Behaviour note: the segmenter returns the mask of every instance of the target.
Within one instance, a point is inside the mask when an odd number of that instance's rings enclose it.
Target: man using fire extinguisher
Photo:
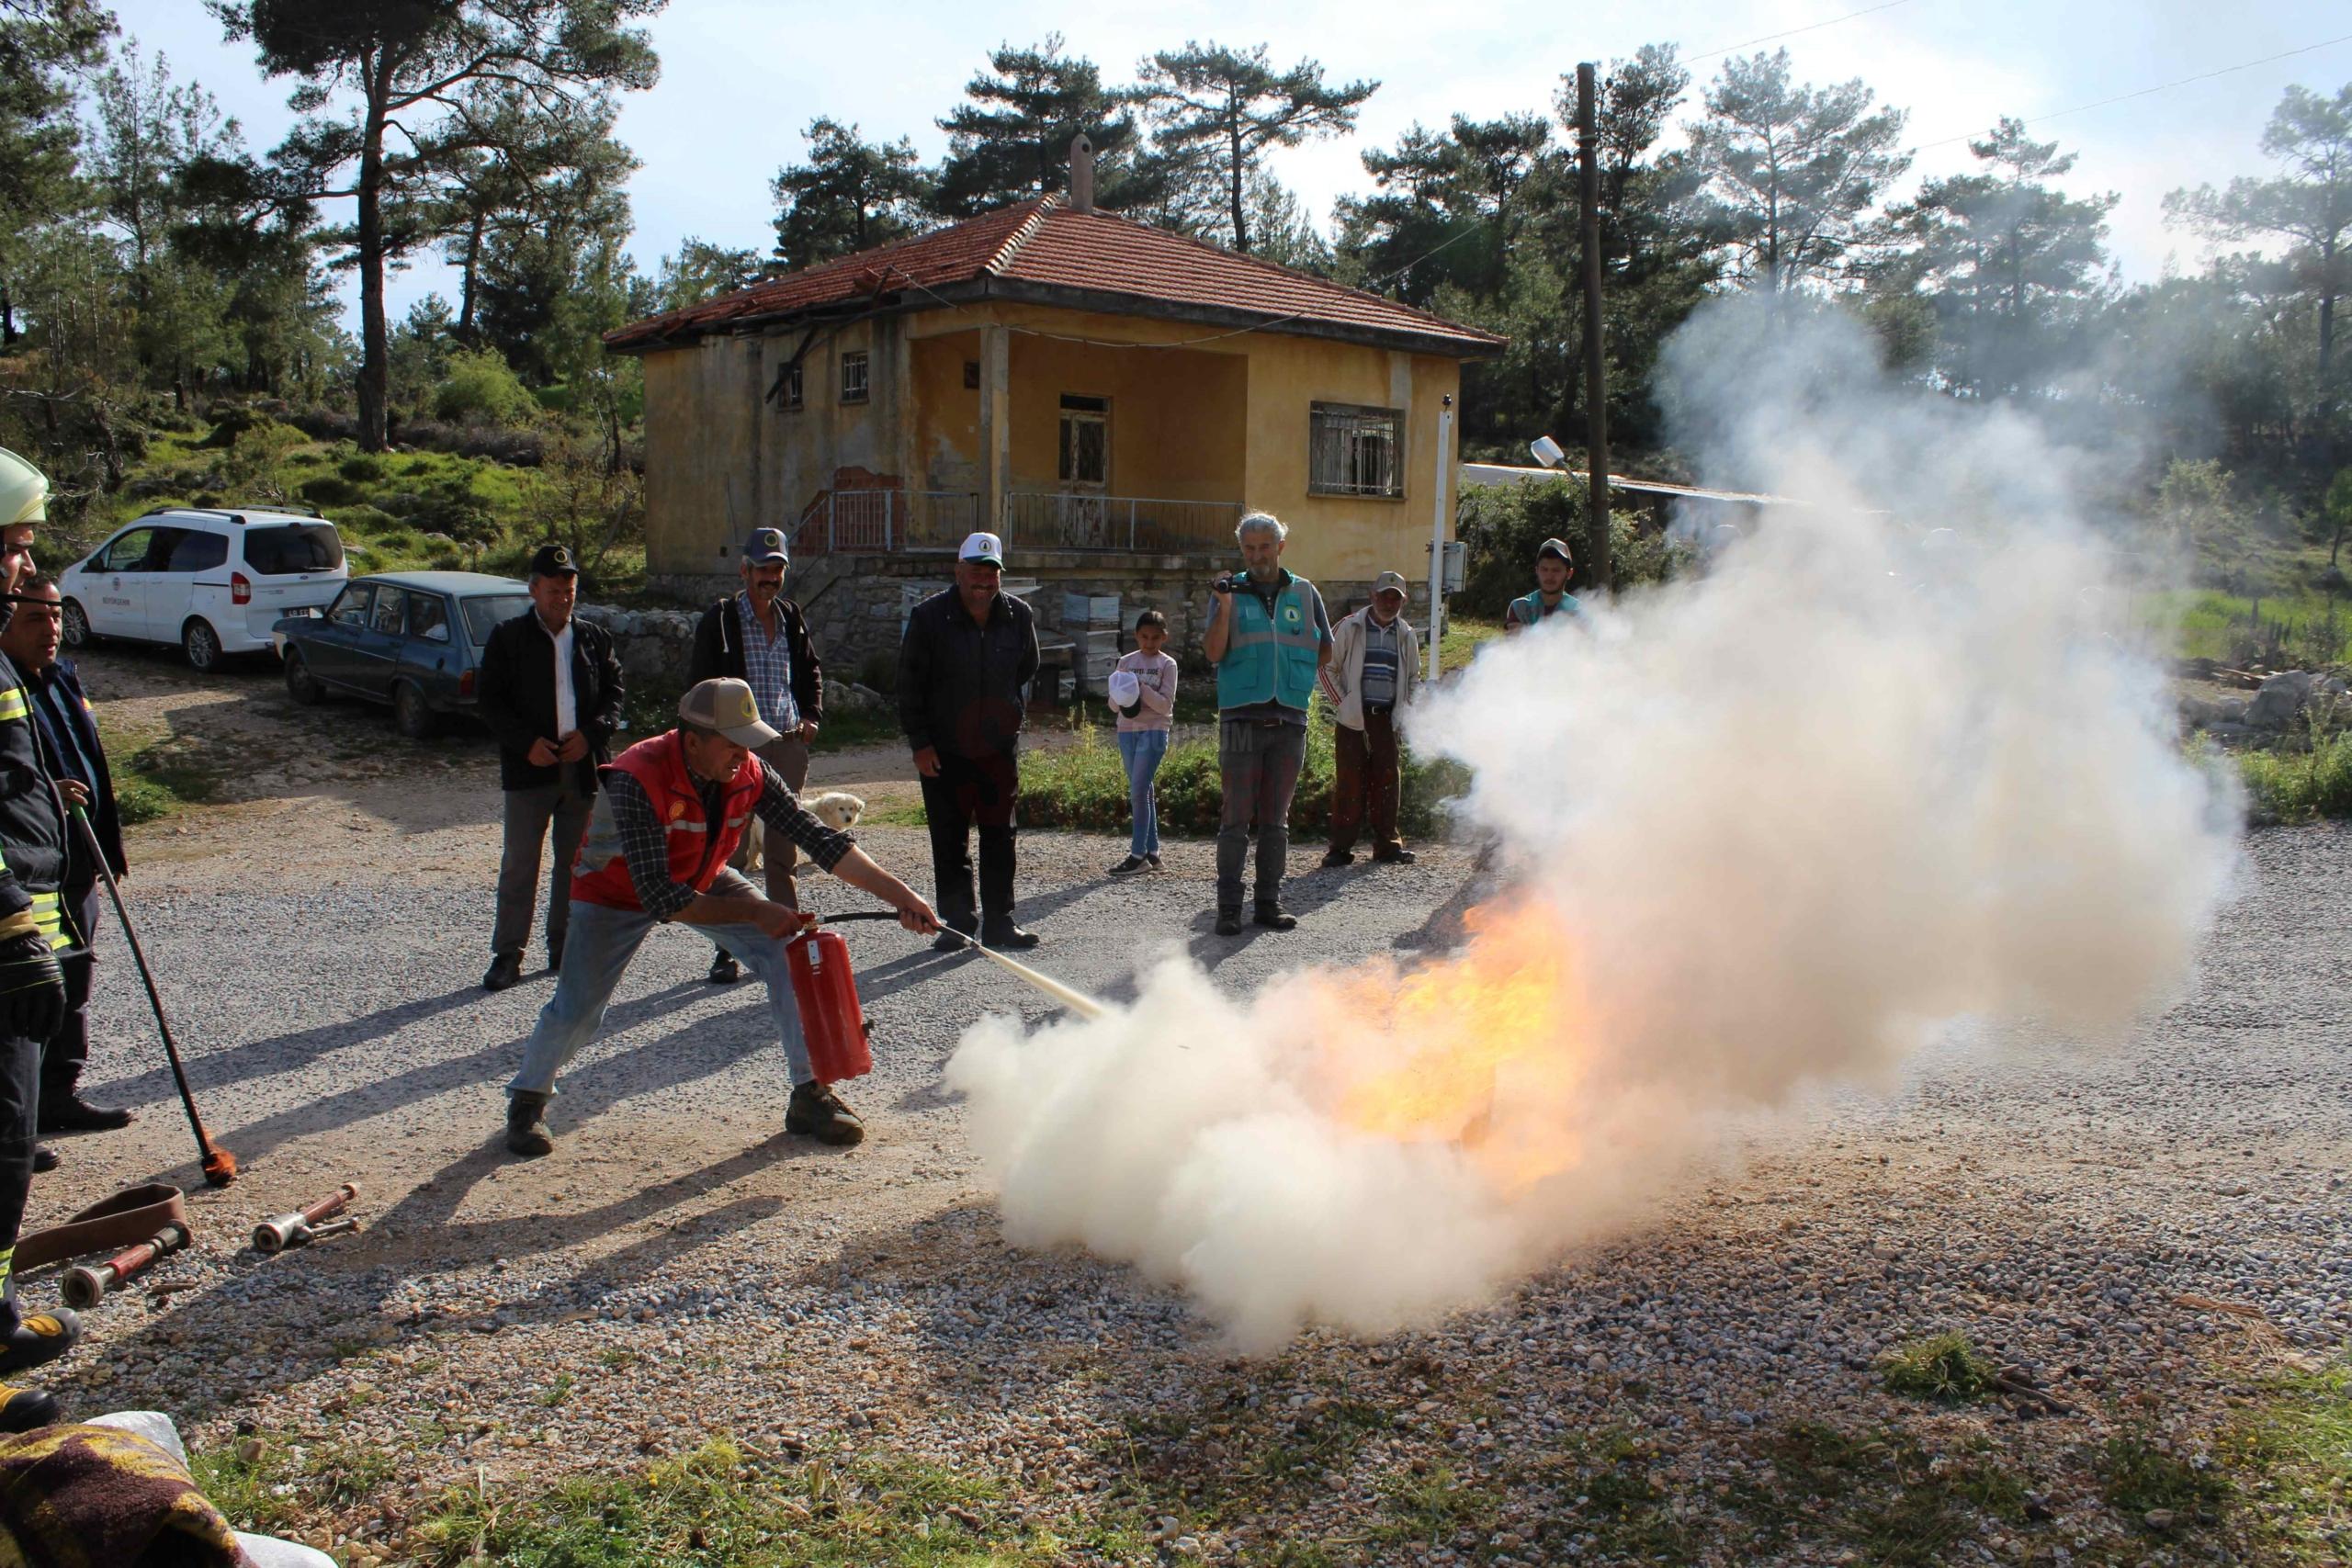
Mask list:
[[[571,884],[571,921],[554,994],[542,1010],[508,1090],[507,1148],[527,1158],[548,1154],[553,1145],[542,1121],[559,1071],[599,1027],[607,1003],[628,963],[655,924],[678,919],[699,928],[763,981],[795,1085],[786,1114],[785,1130],[843,1146],[863,1140],[863,1123],[812,1068],[786,967],[784,942],[802,929],[804,917],[790,906],[769,900],[728,863],[752,817],[790,838],[818,865],[893,907],[906,930],[933,935],[940,925],[928,903],[858,850],[849,834],[827,827],[800,807],[789,787],[752,752],[778,738],[761,719],[751,687],[738,679],[712,679],[695,685],[680,699],[678,728],[628,748],[606,768]]]

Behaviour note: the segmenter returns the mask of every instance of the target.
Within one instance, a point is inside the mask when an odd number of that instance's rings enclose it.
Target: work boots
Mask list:
[[[69,1088],[54,1093],[43,1091],[38,1115],[38,1132],[44,1134],[119,1130],[130,1124],[135,1113],[126,1109],[94,1105]]]
[[[543,1114],[549,1099],[546,1094],[528,1091],[513,1091],[510,1096],[505,1141],[509,1152],[525,1158],[537,1158],[551,1153],[553,1145],[543,1122]]]
[[[717,951],[707,976],[707,982],[716,985],[734,985],[741,979],[741,970],[738,959],[723,947]]]
[[[862,1122],[827,1085],[812,1080],[796,1087],[789,1100],[785,1125],[787,1133],[812,1136],[826,1144],[845,1146],[860,1144],[865,1134]]]
[[[497,953],[481,980],[481,989],[494,992],[512,987],[521,981],[521,954],[517,953]]]
[[[1254,924],[1279,931],[1289,931],[1297,926],[1296,918],[1283,909],[1277,900],[1261,898],[1256,901],[1252,919]]]
[[[48,1363],[70,1350],[81,1337],[81,1326],[75,1314],[62,1307],[51,1312],[30,1314],[20,1318],[0,1338],[0,1375],[12,1374]]]
[[[29,1431],[57,1423],[60,1412],[55,1398],[42,1390],[0,1382],[0,1433],[14,1434]]]

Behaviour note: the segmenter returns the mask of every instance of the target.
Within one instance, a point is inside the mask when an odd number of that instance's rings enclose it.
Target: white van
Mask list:
[[[275,623],[289,615],[316,614],[335,598],[350,574],[334,525],[316,516],[253,510],[175,509],[148,514],[117,532],[88,557],[59,573],[65,644],[77,649],[96,637],[179,645],[196,670],[212,671],[224,656],[271,650]]]

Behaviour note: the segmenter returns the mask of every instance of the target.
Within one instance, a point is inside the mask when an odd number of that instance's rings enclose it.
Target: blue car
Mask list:
[[[531,607],[526,583],[514,579],[457,570],[373,573],[352,580],[321,615],[289,616],[276,622],[274,639],[283,654],[288,692],[299,704],[316,704],[331,694],[348,694],[391,705],[399,730],[415,739],[430,734],[443,716],[474,713],[481,652],[494,626]]]

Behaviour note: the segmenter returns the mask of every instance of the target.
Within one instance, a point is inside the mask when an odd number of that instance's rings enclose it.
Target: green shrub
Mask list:
[[[330,518],[346,536],[363,536],[375,535],[398,526],[400,521],[390,513],[373,505],[359,504],[332,508],[328,513]]]
[[[537,402],[500,355],[488,349],[451,354],[447,374],[435,389],[433,408],[437,419],[459,423],[519,423],[527,422],[538,413]]]
[[[1885,1358],[1881,1367],[1885,1388],[1895,1394],[1958,1404],[1973,1400],[1993,1390],[1996,1372],[1993,1365],[1980,1355],[1965,1334],[1948,1332],[1901,1345]]]
[[[1127,784],[1114,732],[1089,726],[1072,747],[1023,757],[1020,815],[1025,825],[1114,831],[1128,827]],[[1222,784],[1215,739],[1202,739],[1172,746],[1154,781],[1162,826],[1170,833],[1214,833],[1222,815]],[[1321,832],[1329,826],[1334,762],[1332,725],[1318,696],[1309,727],[1307,753],[1293,801],[1290,822],[1294,833]],[[1399,828],[1418,837],[1428,837],[1438,820],[1440,803],[1464,793],[1468,775],[1457,763],[1420,761],[1406,754],[1399,804]]]
[[[344,506],[359,502],[362,492],[358,488],[345,479],[334,475],[324,475],[302,481],[296,490],[303,499],[319,507]]]
[[[342,478],[356,485],[373,484],[380,481],[385,477],[386,466],[384,459],[377,454],[358,453],[344,458],[338,465],[338,472]]]
[[[1581,479],[1556,477],[1521,484],[1466,487],[1460,500],[1456,529],[1466,551],[1464,590],[1451,601],[1456,613],[1499,621],[1510,601],[1532,590],[1535,552],[1544,540],[1555,536],[1567,542],[1578,560],[1570,592],[1587,592],[1588,488]],[[1619,590],[1663,581],[1680,572],[1690,561],[1690,548],[1657,528],[1641,529],[1626,510],[1612,510],[1611,520],[1611,576]]]
[[[2301,821],[2317,818],[2352,818],[2352,733],[2341,733],[2318,743],[2306,754],[2253,751],[2241,754],[2238,764],[2249,795],[2249,814],[2256,822],[2267,824]]]

